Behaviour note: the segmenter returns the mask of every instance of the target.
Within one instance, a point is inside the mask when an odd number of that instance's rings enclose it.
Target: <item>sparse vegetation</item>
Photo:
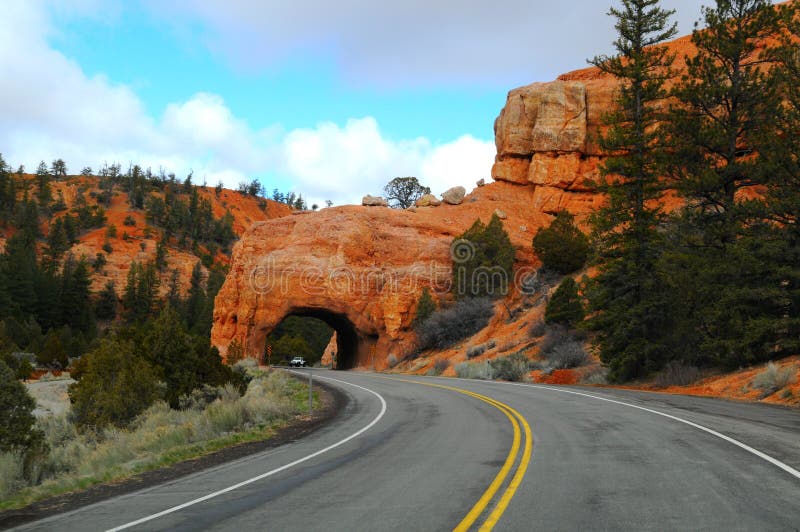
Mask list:
[[[505,380],[515,382],[523,380],[530,370],[530,360],[522,353],[518,352],[507,356],[499,357],[489,360],[489,363],[492,369],[492,378]]]
[[[755,388],[762,390],[762,397],[769,396],[795,382],[797,378],[797,367],[793,366],[782,368],[770,361],[765,370],[754,377],[752,384]]]
[[[654,384],[659,387],[680,386],[684,386],[692,384],[698,381],[701,376],[700,370],[694,366],[688,365],[679,360],[675,360],[668,363],[657,375],[655,379]]]
[[[457,377],[462,378],[490,380],[494,379],[494,370],[488,361],[481,361],[477,362],[464,362],[456,365],[455,370]]]
[[[492,349],[496,347],[496,342],[493,340],[488,341],[488,342],[474,346],[468,348],[466,354],[468,359],[474,358],[479,356],[483,354],[488,350]]]
[[[431,376],[437,376],[442,374],[450,365],[450,361],[448,359],[438,358],[434,361],[433,365],[427,374]]]
[[[22,468],[16,451],[0,452],[0,509],[20,507],[35,500],[117,478],[121,478],[207,453],[235,443],[266,438],[289,419],[307,408],[307,389],[303,384],[280,372],[256,375],[243,395],[233,386],[205,388],[184,400],[185,409],[175,410],[160,400],[141,413],[125,431],[111,428],[97,432],[81,433],[70,423],[68,414],[43,419],[36,422],[50,451],[39,456],[28,472]]]
[[[492,302],[488,298],[463,299],[450,307],[433,312],[430,317],[415,327],[418,338],[418,349],[436,348],[440,349],[448,347],[458,341],[473,335],[485,327],[494,314]]]
[[[544,336],[540,343],[540,351],[541,355],[549,364],[554,369],[567,369],[582,366],[588,362],[589,358],[580,339],[576,337],[575,333],[563,326],[559,325],[551,325],[546,328]]]

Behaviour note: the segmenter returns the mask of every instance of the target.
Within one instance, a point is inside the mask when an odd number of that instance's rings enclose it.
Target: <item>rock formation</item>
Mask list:
[[[362,206],[368,206],[372,207],[376,206],[381,207],[388,207],[388,202],[382,197],[377,196],[373,196],[368,194],[363,197],[362,202]]]
[[[492,173],[495,182],[476,187],[465,199],[463,187],[445,192],[442,206],[415,210],[369,209],[359,206],[343,206],[301,216],[282,218],[254,224],[234,249],[230,274],[216,300],[212,341],[224,354],[230,341],[238,339],[249,354],[261,353],[266,335],[288,315],[305,315],[323,319],[337,331],[337,367],[387,367],[390,354],[399,360],[415,350],[411,324],[422,287],[429,286],[437,300],[446,302],[451,274],[450,243],[479,217],[485,222],[497,211],[516,249],[514,287],[540,264],[531,251],[531,240],[538,228],[548,225],[555,213],[564,208],[577,215],[580,222],[604,201],[592,188],[591,180],[597,178],[604,155],[598,145],[603,114],[610,110],[617,82],[591,68],[567,74],[550,83],[536,83],[512,90],[495,124],[497,154]],[[681,56],[691,50],[686,37],[669,44]],[[416,203],[419,207],[436,205],[439,201],[425,196]]]
[[[425,194],[415,201],[415,205],[418,207],[422,207],[433,206],[433,207],[441,205],[442,202],[432,194]]]
[[[449,189],[442,194],[442,198],[444,202],[453,205],[458,205],[462,203],[466,194],[466,189],[462,186],[457,186]]]

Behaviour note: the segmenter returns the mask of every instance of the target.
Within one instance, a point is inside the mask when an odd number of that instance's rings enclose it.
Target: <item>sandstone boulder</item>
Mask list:
[[[453,205],[458,205],[462,203],[466,194],[466,189],[462,186],[457,186],[449,189],[441,195],[444,202]]]
[[[494,213],[499,219],[504,220],[508,218],[507,214],[503,211],[499,209],[495,209]]]
[[[368,194],[363,197],[362,202],[362,206],[368,206],[372,207],[377,206],[384,207],[388,207],[388,202],[382,197],[377,196],[373,196]]]
[[[432,194],[426,194],[416,200],[415,205],[418,207],[434,206],[439,206],[442,202]]]

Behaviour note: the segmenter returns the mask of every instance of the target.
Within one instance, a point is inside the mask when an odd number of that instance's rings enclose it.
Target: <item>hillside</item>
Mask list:
[[[105,263],[93,272],[91,288],[97,293],[111,280],[120,292],[124,285],[132,262],[155,261],[158,243],[163,241],[166,251],[166,265],[161,271],[160,291],[162,296],[166,295],[173,272],[177,271],[181,294],[186,292],[194,265],[201,259],[205,276],[210,266],[227,266],[230,256],[230,244],[221,246],[219,242],[199,242],[195,246],[191,239],[181,245],[179,233],[165,241],[164,230],[148,216],[147,207],[137,208],[131,206],[131,198],[121,178],[109,188],[99,176],[72,175],[53,179],[49,183],[54,203],[49,212],[42,213],[39,220],[40,237],[37,246],[37,253],[41,257],[47,247],[47,240],[53,224],[67,216],[77,216],[79,209],[102,210],[106,220],[96,226],[80,231],[76,236],[77,241],[66,246],[63,253],[94,262],[101,254]],[[191,185],[200,201],[208,201],[214,219],[223,219],[229,212],[233,236],[237,238],[254,223],[290,214],[293,209],[284,203],[244,194],[233,190]],[[178,191],[175,198],[188,202],[191,196],[182,183],[153,184],[145,192],[145,200],[165,197],[164,189],[172,187]],[[36,174],[11,174],[10,178],[18,183],[18,190],[36,191]],[[18,231],[18,221],[12,217],[0,229],[0,242],[4,249],[6,240]],[[116,227],[116,234],[108,235],[110,226]],[[22,201],[25,192],[18,192],[18,201]],[[105,194],[110,191],[110,200],[102,201]]]

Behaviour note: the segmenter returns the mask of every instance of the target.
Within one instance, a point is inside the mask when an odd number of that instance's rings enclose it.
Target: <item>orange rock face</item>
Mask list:
[[[262,352],[267,334],[288,315],[312,316],[327,322],[337,331],[337,367],[386,367],[389,354],[400,360],[414,350],[415,337],[410,327],[422,288],[428,286],[439,300],[448,300],[451,276],[450,245],[455,237],[463,232],[478,218],[487,223],[496,209],[500,209],[507,215],[504,224],[517,250],[516,277],[521,278],[539,265],[531,250],[531,240],[537,228],[549,224],[553,212],[563,205],[585,214],[598,206],[599,196],[590,193],[572,192],[568,202],[562,193],[542,196],[538,187],[497,182],[476,189],[460,204],[418,208],[416,212],[357,206],[344,206],[256,223],[246,232],[234,250],[230,273],[216,300],[211,342],[224,354],[231,340],[238,339],[249,355],[256,356]]]

